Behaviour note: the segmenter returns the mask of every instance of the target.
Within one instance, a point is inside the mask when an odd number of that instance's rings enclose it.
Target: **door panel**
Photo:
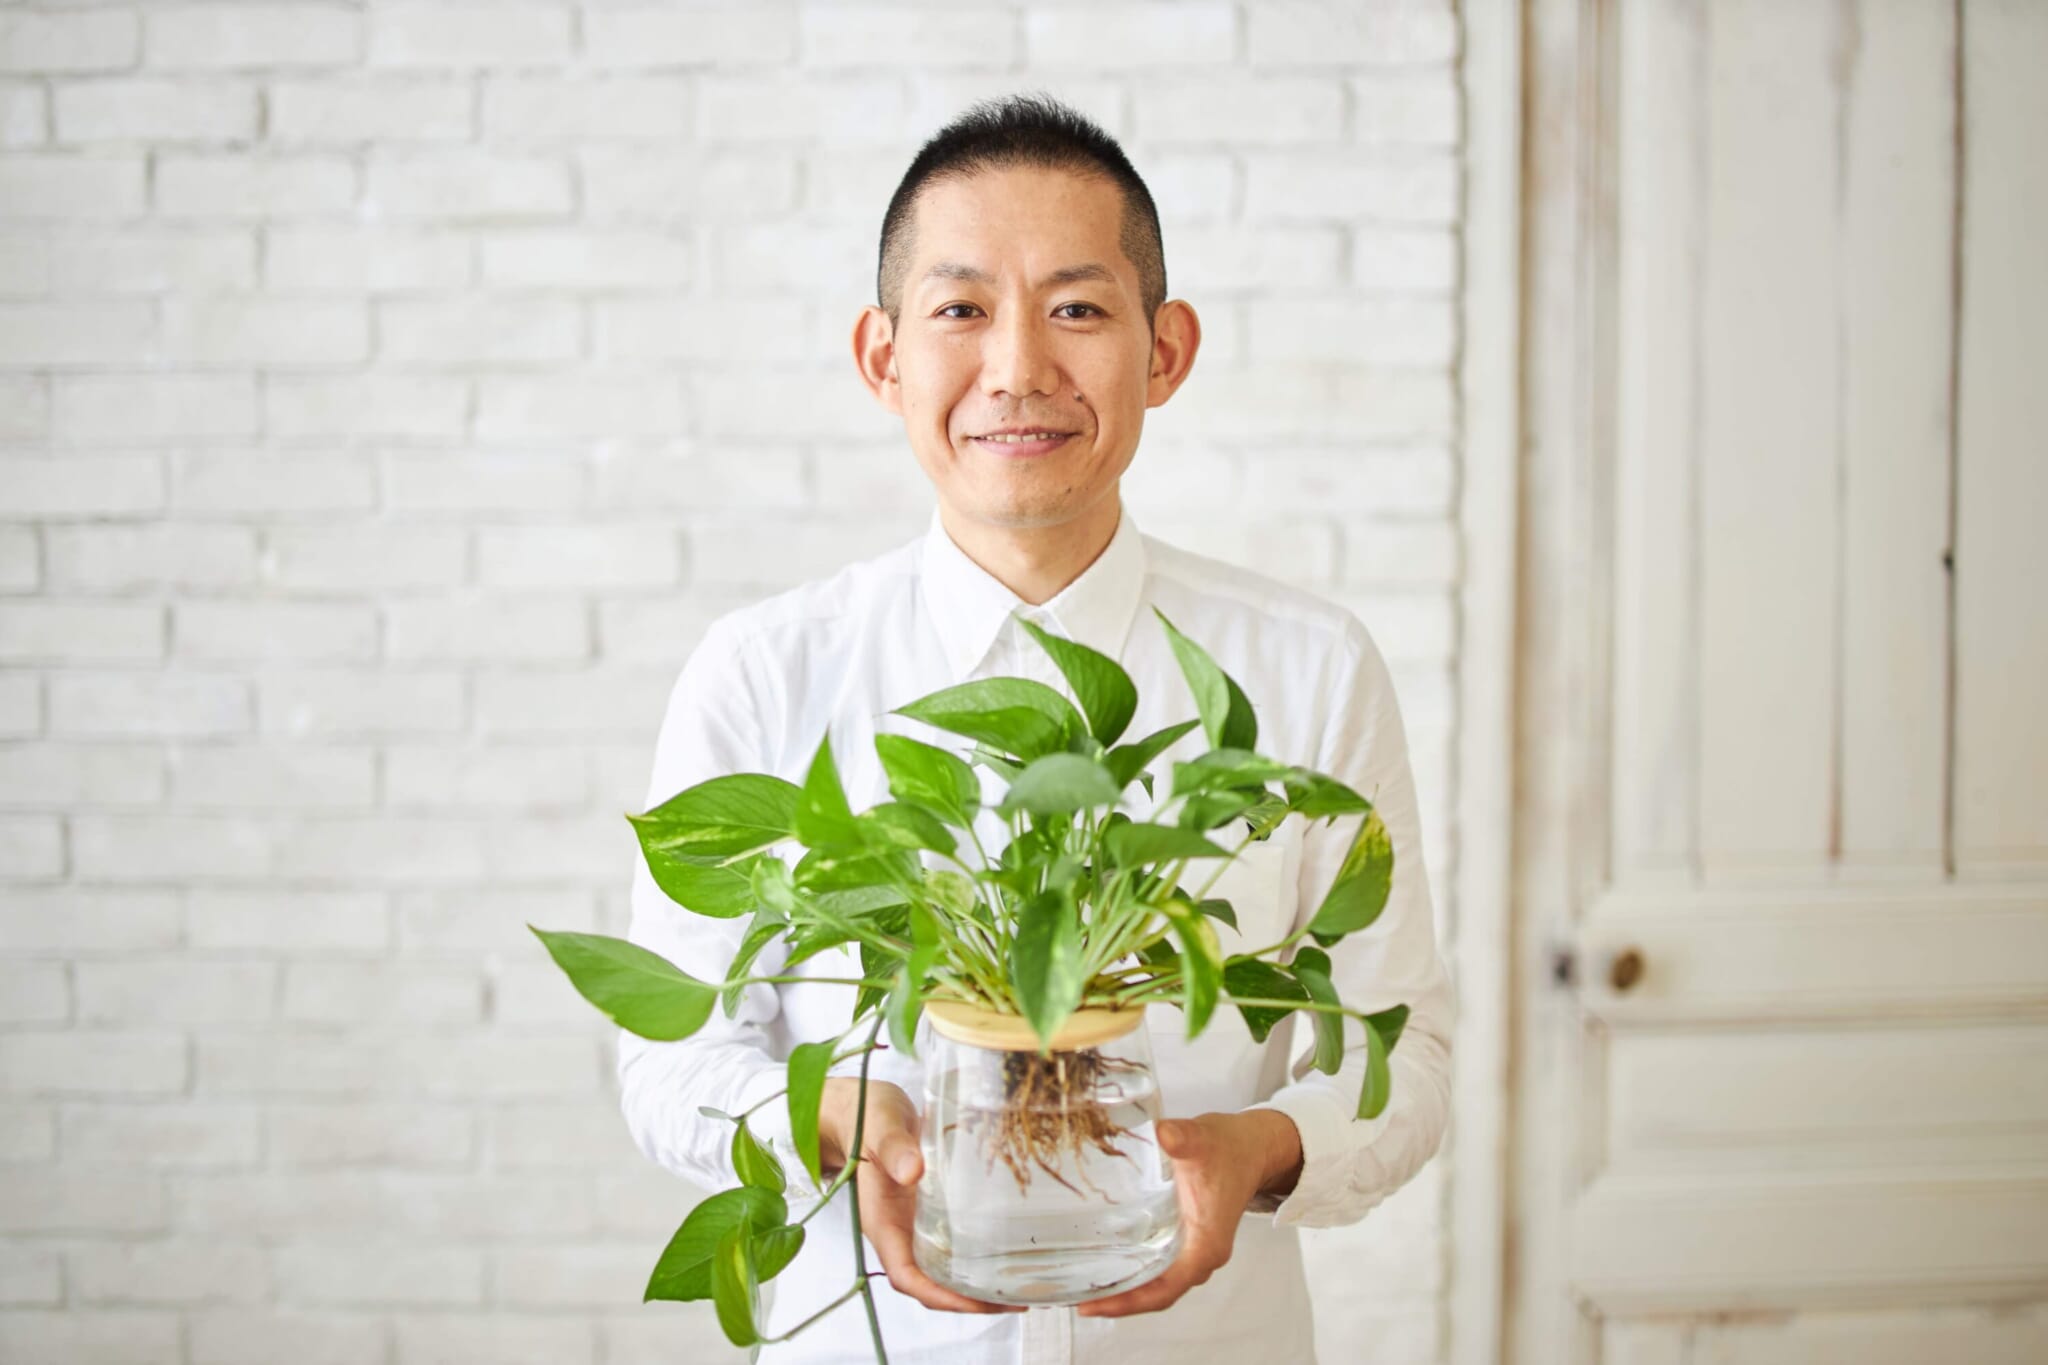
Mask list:
[[[2037,1062],[2048,1042],[2048,465],[2047,158],[2047,5],[1879,0],[1789,6],[1766,0],[1538,0],[1532,108],[1555,111],[1571,89],[1577,141],[1531,130],[1532,300],[1568,281],[1583,294],[1573,313],[1532,311],[1527,581],[1517,869],[1532,952],[1520,1096],[1521,1248],[1512,1359],[1698,1361],[1801,1358],[1787,1343],[1916,1341],[1927,1359],[2013,1351],[2039,1339],[2039,1321],[1989,1325],[1955,1305],[1984,1299],[2048,1303],[2048,1087]],[[1731,1331],[1728,1316],[1759,1309],[1789,1327],[1786,1336]],[[1571,178],[1571,217],[1557,211],[1553,172]]]

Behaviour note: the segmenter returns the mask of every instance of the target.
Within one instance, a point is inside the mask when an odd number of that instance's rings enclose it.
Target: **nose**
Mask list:
[[[982,378],[985,392],[1020,398],[1036,393],[1056,393],[1059,385],[1058,365],[1043,321],[1028,307],[1005,308],[1000,317],[984,332]]]

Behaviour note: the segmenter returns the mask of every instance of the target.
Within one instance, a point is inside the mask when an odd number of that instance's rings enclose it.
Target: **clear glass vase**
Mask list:
[[[924,1164],[915,1223],[914,1259],[937,1282],[975,1299],[1010,1304],[1073,1304],[1110,1295],[1146,1282],[1166,1270],[1180,1247],[1180,1220],[1171,1162],[1158,1148],[1153,1127],[1162,1110],[1143,1010],[1078,1010],[1052,1040],[1051,1054],[1042,1057],[1028,1022],[956,1002],[929,1001],[917,1032],[926,1104],[920,1133]]]

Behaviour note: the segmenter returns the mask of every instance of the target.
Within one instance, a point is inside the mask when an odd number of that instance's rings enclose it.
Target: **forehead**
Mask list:
[[[964,178],[950,177],[927,186],[917,199],[911,284],[918,288],[928,268],[940,262],[965,264],[1003,272],[1014,268],[1028,269],[1031,278],[1079,262],[1100,261],[1135,284],[1135,271],[1121,250],[1124,202],[1119,187],[1108,178],[1034,168],[1008,168],[980,172]]]

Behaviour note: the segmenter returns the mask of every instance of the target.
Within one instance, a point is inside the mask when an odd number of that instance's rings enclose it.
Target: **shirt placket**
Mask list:
[[[1036,1307],[1023,1314],[1020,1365],[1074,1365],[1074,1317],[1072,1307]],[[1065,693],[1065,680],[1047,654],[1014,619],[1004,627],[1008,652],[1007,673],[1032,679]],[[1038,612],[1020,613],[1044,629],[1058,633]]]
[[[1023,1315],[1020,1365],[1072,1365],[1074,1358],[1073,1308],[1064,1306],[1031,1307]]]

